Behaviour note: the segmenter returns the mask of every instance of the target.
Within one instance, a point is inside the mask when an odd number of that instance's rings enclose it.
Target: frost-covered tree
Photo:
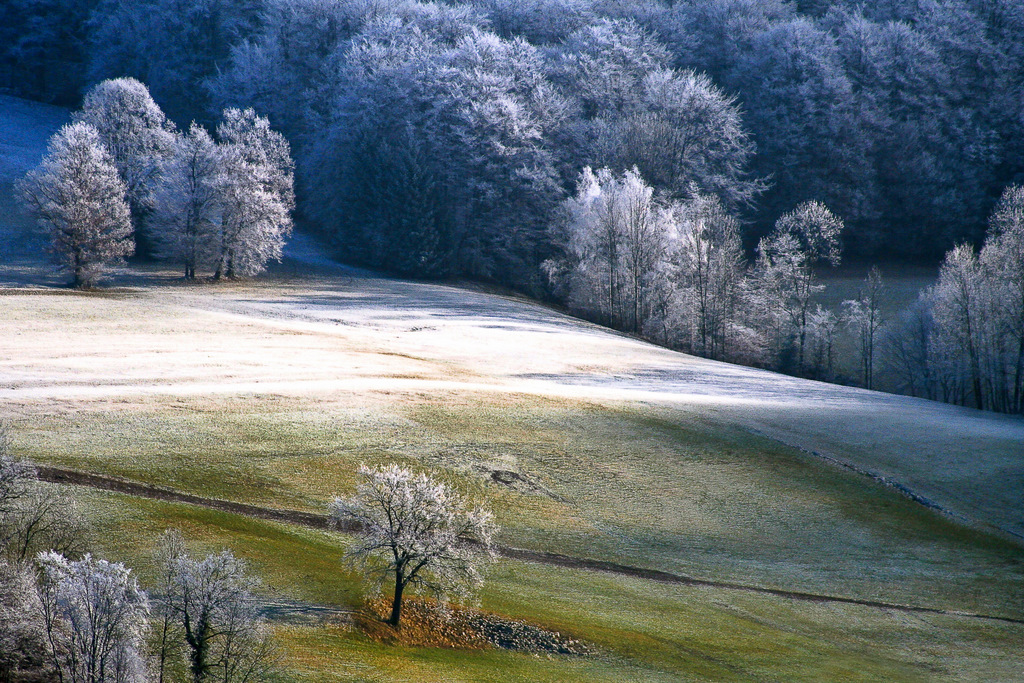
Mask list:
[[[400,622],[403,594],[409,588],[427,590],[442,598],[451,595],[465,596],[482,584],[481,564],[492,557],[491,536],[496,530],[489,512],[481,507],[473,507],[448,485],[394,465],[378,468],[360,467],[356,494],[349,499],[336,498],[330,507],[331,517],[355,529],[358,539],[346,556],[382,583],[390,577],[394,585],[390,623],[397,627]]]
[[[172,152],[175,138],[174,127],[154,101],[145,85],[134,78],[117,78],[100,82],[88,91],[83,100],[82,109],[74,115],[75,121],[89,124],[95,128],[103,145],[110,154],[125,185],[134,228],[137,232],[136,245],[144,244],[141,239],[144,222],[152,208],[152,192],[164,161]]]
[[[971,72],[987,71],[992,57],[986,54],[987,41],[977,23],[962,15],[956,25],[936,26],[952,18],[941,6],[951,7],[954,3],[934,3],[911,21],[873,21],[860,13],[878,11],[868,7],[856,12],[832,11],[824,22],[834,33],[845,72],[855,92],[864,149],[873,169],[863,180],[865,187],[875,187],[867,210],[846,213],[849,219],[858,221],[862,245],[870,247],[889,240],[891,253],[939,255],[957,239],[974,233],[987,204],[992,172],[998,165],[998,144],[988,112],[991,100],[1002,96],[994,82],[980,74],[971,86],[959,81]],[[960,43],[954,54],[944,54],[954,43]],[[968,103],[978,96],[974,91],[987,94],[979,101]]]
[[[184,538],[178,529],[167,529],[160,535],[154,555],[154,559],[159,572],[155,588],[164,598],[156,600],[154,607],[156,622],[153,626],[157,643],[155,652],[158,683],[163,683],[166,675],[169,661],[180,652],[183,635],[178,620],[178,616],[171,607],[167,598],[175,589],[175,578],[177,574],[177,560],[187,554]]]
[[[507,39],[521,37],[536,45],[553,45],[565,39],[572,33],[595,21],[592,0],[473,0],[473,4],[486,12],[490,27],[500,36]]]
[[[92,82],[128,75],[147,83],[155,96],[176,119],[187,120],[207,115],[208,101],[204,81],[215,75],[226,59],[231,47],[246,40],[260,24],[261,13],[269,3],[261,0],[100,0],[90,20],[88,72]]]
[[[748,206],[764,188],[763,183],[748,178],[748,165],[755,149],[742,123],[740,111],[735,100],[728,97],[705,75],[687,71],[658,70],[647,74],[643,81],[643,109],[624,118],[614,128],[619,135],[618,148],[614,153],[620,164],[635,165],[652,185],[680,197],[685,196],[693,184],[701,193],[716,195],[730,210]]]
[[[348,0],[260,0],[263,8],[259,16],[259,28],[253,36],[232,45],[229,57],[206,82],[212,101],[211,110],[252,107],[268,117],[275,129],[280,130],[298,147],[299,140],[310,134],[317,135],[324,109],[332,107],[340,85],[337,70],[350,41],[368,20],[400,2],[352,2]]]
[[[40,592],[46,635],[53,663],[65,683],[132,683],[145,680],[144,641],[148,626],[148,599],[129,570],[123,564],[94,559],[88,554],[81,560],[72,562],[57,552],[40,553],[38,560],[41,572]]]
[[[37,589],[35,573],[27,563],[11,563],[0,559],[0,680],[10,681],[21,680],[47,680],[54,674],[49,668],[41,607]]]
[[[17,564],[25,563],[40,551],[53,550],[66,554],[76,554],[83,550],[85,523],[78,511],[75,501],[50,484],[39,482],[35,467],[29,462],[17,459],[11,453],[5,429],[0,424],[0,557]]]
[[[220,230],[215,278],[253,275],[263,271],[270,260],[280,260],[285,239],[292,231],[291,211],[294,207],[294,165],[287,140],[279,133],[270,128],[269,121],[252,110],[226,109],[217,132],[222,151],[219,156],[221,173],[216,189],[220,206]]]
[[[702,193],[716,194],[731,208],[747,204],[763,186],[747,177],[747,166],[754,149],[742,124],[737,104],[718,89],[707,76],[669,68],[669,57],[664,47],[634,21],[606,19],[574,32],[553,56],[549,70],[552,79],[578,107],[580,118],[566,123],[567,154],[574,170],[584,163],[620,171],[636,166],[643,177],[658,190],[683,198],[695,184]]]
[[[998,344],[993,381],[993,407],[1004,412],[1024,413],[1024,186],[1011,186],[1005,190],[991,217],[988,236],[980,254],[980,259],[991,284],[987,290],[992,305],[990,315],[995,326],[993,341]]]
[[[970,396],[977,408],[985,408],[985,394],[983,390],[982,354],[985,347],[983,317],[985,294],[983,275],[974,247],[964,244],[948,252],[940,270],[939,281],[927,291],[937,329],[930,339],[932,354],[935,358],[941,378],[947,385],[943,390],[944,400],[965,404]]]
[[[584,119],[593,119],[616,115],[628,114],[636,110],[642,101],[643,81],[647,74],[670,67],[670,56],[666,48],[632,19],[616,20],[605,18],[576,31],[565,40],[550,69],[553,80],[565,90],[575,94],[579,101]]]
[[[336,231],[354,257],[384,268],[419,275],[467,274],[536,289],[537,265],[546,255],[546,230],[550,213],[560,196],[553,157],[546,136],[565,115],[565,103],[545,79],[541,52],[522,40],[507,41],[469,26],[441,32],[433,21],[423,26],[393,17],[369,23],[347,54],[340,78],[344,86],[323,139],[315,142],[312,168],[306,170],[312,191],[322,198],[312,210],[321,225]]]
[[[674,283],[677,288],[678,308],[671,320],[676,337],[686,350],[706,357],[722,359],[733,357],[732,340],[742,332],[741,313],[746,264],[743,254],[738,221],[728,213],[716,196],[696,193],[689,200],[679,205],[679,241],[674,253]]]
[[[247,573],[247,564],[227,550],[198,559],[190,557],[184,550],[183,544],[172,536],[165,536],[162,559],[165,593],[163,609],[174,623],[173,632],[169,621],[164,622],[161,634],[163,641],[162,654],[165,658],[171,648],[167,641],[176,633],[182,638],[193,683],[217,680],[226,683],[244,683],[264,678],[274,663],[273,654],[253,592],[259,587],[259,581]]]
[[[779,218],[773,231],[759,242],[755,272],[759,296],[763,301],[762,311],[776,362],[783,362],[790,347],[794,347],[796,368],[803,371],[806,355],[808,320],[813,296],[822,290],[813,268],[825,262],[837,267],[841,258],[840,237],[844,223],[821,202],[811,201],[800,204],[792,211]]]
[[[84,288],[92,286],[107,266],[120,263],[134,251],[131,239],[132,230],[129,208],[125,198],[125,186],[97,131],[91,125],[80,122],[63,126],[49,141],[47,153],[40,164],[15,186],[21,200],[50,239],[50,248],[58,264],[72,273],[74,287]]]
[[[795,15],[791,4],[782,0],[676,0],[665,13],[656,20],[654,30],[670,49],[676,66],[706,73],[718,83],[725,83],[725,78],[739,61],[752,50],[755,39],[772,25],[792,19]]]
[[[896,382],[900,391],[916,397],[921,397],[935,400],[940,398],[936,390],[935,363],[931,353],[931,339],[935,325],[930,306],[927,298],[919,298],[906,310],[901,312],[882,337],[882,362]]]
[[[54,485],[34,481],[27,494],[17,501],[10,512],[0,516],[0,543],[5,545],[4,554],[14,562],[26,562],[38,552],[52,550],[69,555],[79,555],[84,548],[87,526],[74,499],[58,490]]]
[[[726,82],[731,91],[739,93],[746,125],[751,129],[758,150],[753,169],[760,175],[772,178],[773,187],[760,206],[762,217],[779,216],[789,207],[814,199],[820,199],[844,215],[861,215],[872,200],[873,185],[862,123],[855,105],[857,98],[843,65],[834,37],[806,18],[797,18],[790,21],[773,24],[754,38],[751,49],[745,52]]]
[[[221,212],[220,193],[223,181],[222,155],[216,144],[203,127],[193,123],[188,132],[176,139],[174,148],[154,191],[154,207],[151,219],[156,256],[183,264],[185,279],[196,278],[196,269],[212,265],[217,259]]]
[[[605,167],[595,172],[587,166],[580,177],[576,194],[563,203],[563,219],[556,227],[556,240],[563,249],[563,257],[548,261],[544,266],[556,289],[564,293],[571,307],[612,326],[642,332],[650,315],[658,286],[666,286],[668,277],[664,267],[675,227],[671,212],[656,201],[653,190],[634,168],[618,176]]]
[[[859,350],[861,370],[864,386],[869,389],[873,389],[877,341],[881,327],[884,323],[882,306],[885,289],[880,270],[876,267],[872,267],[860,291],[857,299],[843,301],[845,323],[853,330]]]
[[[88,52],[86,41],[90,17],[98,0],[84,0],[73,2],[66,0],[6,0],[0,7],[0,90],[26,99],[68,105],[77,102],[86,80],[84,67]]]
[[[28,462],[14,458],[11,452],[10,439],[5,425],[0,422],[0,515],[4,515],[13,511],[18,501],[29,495],[30,489],[37,476],[35,468]]]
[[[1024,192],[1018,187],[1010,187],[1004,193],[991,218],[989,232],[979,255],[970,245],[962,245],[948,252],[940,270],[939,280],[926,294],[934,322],[934,330],[929,339],[929,356],[944,400],[1005,412],[1023,412],[1024,380],[1024,268]]]
[[[834,377],[835,347],[840,325],[840,318],[832,311],[823,307],[819,304],[808,316],[808,334],[810,354],[810,368],[812,376],[818,379],[829,381]]]

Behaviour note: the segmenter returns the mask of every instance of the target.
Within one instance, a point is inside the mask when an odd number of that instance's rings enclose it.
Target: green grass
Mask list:
[[[391,409],[352,415],[342,404],[277,398],[191,399],[136,405],[132,411],[74,409],[13,426],[18,451],[35,460],[175,487],[202,496],[323,512],[333,496],[351,493],[357,464],[396,461],[446,476],[495,511],[502,543],[679,572],[722,581],[1008,615],[1024,615],[1024,563],[1016,547],[957,525],[858,475],[838,470],[765,438],[701,417],[659,416],[653,411],[538,398],[492,399],[462,395],[420,401],[405,397]],[[495,469],[515,471],[542,487],[538,490],[516,490],[489,480]]]
[[[353,413],[346,404],[265,397],[136,402],[131,411],[74,408],[12,424],[18,450],[32,459],[159,484],[206,496],[321,512],[334,495],[350,493],[358,464],[396,461],[445,476],[495,510],[502,543],[723,580],[787,589],[1015,616],[1024,615],[1024,563],[1017,548],[994,537],[970,531],[857,475],[837,469],[775,442],[700,415],[660,414],[652,408],[618,407],[536,398],[450,396],[426,399],[403,396],[391,406]],[[516,490],[491,481],[492,470],[516,471],[538,488]]]
[[[396,461],[445,477],[495,510],[502,543],[747,584],[1011,616],[1024,616],[1024,559],[1018,547],[951,522],[889,490],[741,427],[733,408],[652,405],[463,391],[374,391],[265,393],[173,395],[118,393],[99,397],[27,398],[7,413],[16,452],[32,459],[226,499],[322,512],[332,496],[352,492],[357,465]],[[585,638],[602,653],[586,659],[540,658],[519,653],[454,651],[382,645],[341,627],[279,625],[292,680],[857,680],[1006,679],[1019,660],[1020,629],[993,622],[895,613],[844,605],[817,605],[729,591],[690,588],[505,561],[496,567],[481,597],[483,608]],[[271,371],[290,373],[289,353],[309,352],[295,368],[313,378],[320,362],[335,363],[323,371],[341,377],[346,363],[362,363],[367,374],[412,371],[449,362],[415,348],[403,356],[354,338],[279,329],[239,316],[218,317],[207,330],[208,314],[143,294],[111,297],[4,297],[14,334],[7,335],[2,370],[17,382],[139,385],[262,377],[261,359],[282,360]],[[81,492],[95,526],[96,551],[129,562],[146,578],[151,547],[164,527],[179,526],[200,553],[228,546],[250,561],[273,595],[349,609],[359,606],[364,586],[338,564],[346,539],[179,505]],[[827,427],[829,415],[793,408],[795,429],[828,431],[839,452],[857,440],[886,439],[888,451],[858,442],[862,458],[911,453],[919,432],[852,435]],[[509,487],[493,480],[499,469],[521,477]],[[997,458],[999,443],[990,438],[987,459]]]
[[[1024,617],[1024,558],[1018,546],[953,523],[877,485],[737,426],[752,425],[839,456],[933,490],[985,519],[1003,521],[1021,508],[1013,478],[1020,449],[991,416],[969,439],[955,439],[958,422],[924,434],[913,411],[844,416],[834,407],[657,407],[510,395],[406,391],[250,393],[159,396],[113,391],[102,397],[26,399],[4,406],[17,453],[32,459],[232,500],[322,512],[332,496],[351,492],[357,465],[395,461],[445,476],[495,510],[503,543],[742,583]],[[292,264],[284,280],[182,288],[176,271],[148,266],[116,280],[133,291],[69,296],[4,296],[0,302],[0,370],[5,386],[160,386],[363,377],[402,377],[504,382],[522,372],[609,375],[652,367],[714,372],[706,365],[590,329],[583,335],[571,324],[515,333],[515,325],[530,326],[539,310],[479,299],[468,305],[455,290],[439,297],[414,284],[328,279],[314,286],[305,267]],[[403,647],[381,644],[344,625],[275,623],[287,681],[304,681],[1015,680],[1024,668],[1021,626],[961,617],[902,613],[835,603],[815,604],[728,590],[668,585],[598,573],[503,561],[493,567],[481,598],[482,608],[581,637],[599,649],[593,658],[542,657],[520,653]],[[264,581],[267,597],[353,609],[360,606],[365,585],[339,562],[348,538],[198,508],[75,488],[91,522],[93,551],[134,566],[145,583],[153,578],[152,550],[162,530],[181,528],[195,553],[232,547]],[[40,257],[28,220],[14,213],[11,164],[0,168],[0,237],[7,238],[3,283],[56,284],[63,280]],[[7,101],[0,117],[20,116],[22,136],[10,140],[22,161],[41,154],[46,125],[53,130],[67,112],[21,111]],[[279,298],[301,304],[334,301],[339,320],[321,324],[246,308]],[[463,330],[428,333],[463,305],[481,307],[466,332],[486,352],[464,358],[445,345]],[[884,309],[893,316],[935,277],[933,272],[884,273],[891,294]],[[855,268],[824,276],[828,306],[855,297],[865,274]],[[491,479],[495,469],[523,477],[511,488]],[[390,318],[382,308],[410,305]],[[511,313],[506,332],[495,321]]]
[[[814,604],[734,591],[666,585],[657,582],[503,560],[490,569],[480,607],[573,635],[597,647],[593,657],[540,656],[522,653],[404,647],[373,642],[350,626],[275,624],[286,681],[525,681],[791,680],[795,681],[950,680],[1006,680],[1024,664],[1018,647],[1024,627],[935,615],[909,615],[850,605]],[[263,578],[269,595],[353,609],[360,604],[363,587],[358,577],[343,569],[338,560],[347,541],[344,536],[306,530],[183,505],[77,489],[83,506],[95,523],[95,551],[136,566],[144,583],[153,576],[153,566],[145,561],[164,527],[182,529],[193,552],[212,552],[227,546],[251,563],[252,570]]]

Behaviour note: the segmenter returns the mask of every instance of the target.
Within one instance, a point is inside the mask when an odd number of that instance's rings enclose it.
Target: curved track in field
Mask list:
[[[1024,624],[1024,619],[885,602],[703,579],[656,570],[635,567],[593,559],[573,557],[561,554],[496,545],[496,551],[502,556],[511,559],[587,571],[603,572],[666,583],[756,593],[805,602],[848,604],[907,613],[942,615],[1017,624]],[[335,525],[327,515],[284,509],[263,507],[254,505],[198,496],[171,489],[106,476],[47,466],[37,466],[40,480],[59,484],[83,486],[164,501],[190,504],[266,520],[320,529],[335,529],[351,532],[354,528]]]

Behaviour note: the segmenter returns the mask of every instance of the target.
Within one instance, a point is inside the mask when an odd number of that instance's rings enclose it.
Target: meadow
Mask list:
[[[196,552],[232,548],[264,581],[263,598],[282,653],[282,681],[1014,680],[1024,668],[1024,551],[1023,421],[1014,418],[814,382],[688,357],[591,325],[528,301],[459,287],[386,278],[334,264],[308,240],[291,244],[285,262],[260,281],[186,285],[168,268],[141,265],[113,275],[102,292],[74,292],[54,286],[59,279],[38,256],[20,249],[0,269],[0,418],[8,424],[15,453],[44,464],[151,484],[213,498],[323,514],[331,498],[352,492],[357,465],[396,462],[445,478],[495,511],[499,544],[749,586],[818,594],[818,601],[719,587],[686,585],[503,558],[490,567],[478,608],[576,637],[594,648],[587,656],[400,645],[372,639],[352,621],[368,590],[340,561],[349,539],[343,534],[263,521],[200,507],[69,486],[91,526],[90,545],[96,554],[129,563],[146,583],[154,578],[152,551],[163,529],[179,528]],[[829,601],[828,595],[950,611],[930,613]],[[27,235],[25,221],[4,219],[6,235]],[[927,508],[886,481],[933,503]]]

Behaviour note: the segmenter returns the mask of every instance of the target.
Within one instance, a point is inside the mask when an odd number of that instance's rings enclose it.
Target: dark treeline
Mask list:
[[[894,0],[885,1],[679,0],[675,2],[595,0],[478,0],[444,3],[371,0],[9,0],[0,11],[0,89],[29,98],[72,105],[89,86],[105,78],[131,76],[143,81],[172,120],[211,123],[225,106],[254,107],[288,135],[295,151],[301,191],[299,211],[346,247],[351,257],[408,274],[482,276],[536,291],[538,265],[551,254],[546,230],[553,208],[572,191],[583,167],[637,170],[658,192],[681,197],[692,184],[741,212],[748,249],[784,214],[803,201],[821,200],[845,220],[844,247],[848,255],[936,259],[959,241],[981,242],[986,218],[1003,189],[1024,175],[1024,3],[1019,0]]]

